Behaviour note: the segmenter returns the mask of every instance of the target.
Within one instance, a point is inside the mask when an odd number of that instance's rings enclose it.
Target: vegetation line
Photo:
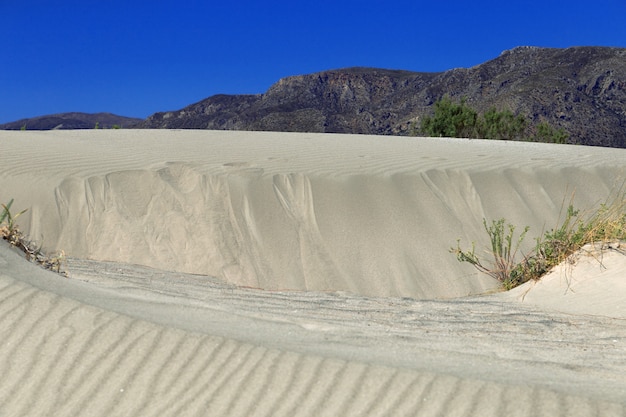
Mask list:
[[[508,290],[530,280],[537,280],[547,273],[554,267],[567,259],[588,244],[602,243],[601,248],[610,248],[619,247],[621,241],[626,240],[626,194],[620,193],[618,197],[609,202],[601,204],[598,209],[590,213],[582,213],[570,203],[563,221],[561,225],[544,233],[542,237],[536,238],[536,243],[533,250],[525,254],[518,260],[519,247],[529,230],[528,226],[515,238],[515,225],[506,223],[505,219],[494,220],[490,223],[483,219],[484,228],[490,239],[491,245],[488,251],[491,255],[492,261],[484,260],[476,254],[474,242],[470,249],[462,250],[459,239],[456,246],[450,249],[460,262],[468,262],[480,271],[487,274],[501,282],[503,289]]]

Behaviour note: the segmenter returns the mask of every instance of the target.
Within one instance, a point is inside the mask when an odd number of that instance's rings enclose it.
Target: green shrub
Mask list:
[[[477,122],[476,133],[477,137],[486,139],[509,140],[523,139],[527,124],[526,119],[520,115],[515,115],[510,111],[506,110],[501,112],[497,111],[495,107],[492,107],[480,117]]]
[[[421,130],[429,136],[438,137],[475,137],[475,131],[477,120],[477,112],[465,104],[465,98],[462,98],[460,104],[453,103],[451,99],[446,96],[434,104],[435,108],[435,112],[433,117],[426,116],[422,121]]]
[[[569,136],[563,128],[557,129],[551,126],[546,122],[542,122],[535,126],[530,126],[527,118],[522,115],[516,115],[509,110],[499,111],[493,106],[482,115],[466,104],[466,99],[462,98],[459,103],[454,103],[447,95],[434,103],[434,115],[423,117],[419,132],[428,136],[437,137],[454,137],[491,139],[502,140],[526,140],[538,142],[559,143],[566,143]]]
[[[450,250],[457,255],[457,259],[461,262],[468,262],[480,271],[489,275],[501,282],[505,289],[509,289],[520,284],[519,280],[523,278],[513,273],[518,263],[516,260],[519,247],[530,227],[526,227],[518,237],[514,240],[515,227],[511,224],[505,225],[505,219],[493,220],[490,226],[484,218],[483,223],[485,230],[489,236],[491,244],[490,252],[493,258],[491,264],[486,265],[475,252],[475,245],[473,242],[471,250],[463,251],[460,247],[460,239],[457,243],[457,247]]]
[[[469,251],[461,249],[459,240],[456,247],[450,249],[460,262],[468,262],[480,271],[497,279],[506,290],[510,289],[532,279],[536,280],[588,244],[618,242],[626,239],[626,196],[622,192],[619,197],[608,203],[601,204],[599,208],[589,216],[582,213],[571,204],[567,208],[564,220],[559,226],[546,232],[536,240],[534,249],[517,260],[518,249],[529,229],[528,225],[516,240],[514,237],[515,226],[509,224],[505,227],[505,219],[495,221],[489,226],[484,218],[483,223],[492,245],[489,251],[493,257],[492,263],[485,263],[475,252],[475,243]]]
[[[567,143],[569,136],[567,132],[562,128],[557,129],[553,127],[546,122],[540,122],[536,127],[536,132],[533,138],[532,136],[530,140],[537,142],[552,143],[563,144]]]

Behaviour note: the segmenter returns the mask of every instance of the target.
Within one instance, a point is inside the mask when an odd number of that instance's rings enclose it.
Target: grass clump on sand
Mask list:
[[[559,227],[548,231],[537,239],[533,250],[518,257],[519,248],[529,229],[528,225],[516,238],[515,233],[516,227],[510,224],[505,225],[505,219],[496,220],[489,224],[484,218],[483,223],[492,244],[487,252],[491,254],[492,261],[488,263],[479,257],[475,251],[475,244],[468,250],[461,249],[459,240],[456,247],[450,249],[460,262],[468,262],[481,271],[500,281],[504,289],[508,290],[530,280],[537,280],[557,265],[564,261],[588,244],[599,244],[602,249],[619,247],[621,241],[626,240],[626,195],[622,194],[612,202],[601,204],[596,211],[589,214],[582,213],[574,208],[572,204],[568,206],[564,220]]]
[[[0,237],[24,252],[27,259],[40,265],[46,269],[51,270],[60,274],[67,275],[60,270],[65,256],[63,251],[53,256],[50,256],[42,253],[40,248],[32,242],[26,239],[14,221],[27,210],[26,209],[14,215],[10,211],[13,200],[12,198],[8,204],[1,204],[2,210],[0,213]]]

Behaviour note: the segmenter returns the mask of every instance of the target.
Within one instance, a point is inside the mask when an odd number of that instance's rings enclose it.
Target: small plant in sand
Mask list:
[[[491,245],[490,251],[494,260],[489,264],[485,264],[475,252],[475,244],[472,243],[472,249],[464,251],[460,248],[460,240],[457,241],[457,247],[450,250],[457,255],[457,259],[461,262],[468,262],[480,271],[489,275],[501,282],[504,288],[509,289],[519,284],[516,275],[514,271],[518,263],[516,260],[519,247],[530,227],[526,227],[518,237],[514,239],[515,226],[509,224],[505,226],[505,219],[493,220],[490,226],[484,218],[483,225],[490,239]]]
[[[13,200],[12,198],[8,204],[2,204],[2,210],[0,213],[0,237],[24,252],[28,260],[36,263],[49,270],[65,275],[61,270],[61,267],[65,256],[63,251],[55,255],[47,255],[41,252],[41,248],[25,238],[15,222],[18,217],[27,211],[26,209],[14,215],[10,210]]]
[[[506,228],[504,219],[493,221],[490,227],[485,220],[482,220],[491,242],[490,252],[493,258],[492,262],[486,264],[475,252],[474,243],[469,251],[461,249],[459,240],[456,247],[450,249],[460,262],[468,262],[480,271],[489,275],[501,282],[504,289],[508,290],[532,279],[536,280],[589,244],[600,244],[601,249],[619,247],[621,241],[626,240],[626,195],[622,193],[611,202],[601,204],[597,210],[587,215],[575,209],[572,203],[568,205],[564,220],[559,226],[544,233],[542,237],[537,238],[534,249],[517,260],[518,249],[530,227],[528,227],[514,240],[515,227],[509,223]]]
[[[8,204],[2,204],[2,213],[0,213],[0,233],[5,240],[14,245],[23,238],[21,234],[14,221],[27,210],[23,210],[15,215],[11,214],[10,208],[13,202],[13,199],[11,199]],[[2,224],[5,222],[6,220],[6,224]]]

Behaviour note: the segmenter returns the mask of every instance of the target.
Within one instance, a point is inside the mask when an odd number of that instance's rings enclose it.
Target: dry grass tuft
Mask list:
[[[586,245],[597,245],[600,250],[619,248],[621,242],[626,240],[626,192],[620,191],[615,198],[608,200],[594,211],[581,213],[570,203],[567,208],[564,220],[561,225],[544,233],[542,237],[537,238],[534,250],[522,256],[521,262],[516,259],[517,250],[528,230],[527,226],[513,245],[515,227],[509,224],[508,229],[504,227],[505,219],[494,221],[490,227],[484,219],[485,229],[491,240],[490,252],[493,256],[492,263],[486,263],[475,254],[475,248],[473,243],[471,250],[461,250],[459,241],[451,250],[460,262],[468,262],[480,271],[489,275],[500,281],[505,290],[513,288],[525,282],[538,279],[582,249]]]
[[[14,216],[10,210],[13,200],[12,198],[7,205],[2,204],[2,212],[0,212],[0,237],[19,249],[25,253],[27,259],[40,265],[44,268],[66,276],[68,275],[62,269],[62,265],[66,256],[63,251],[53,255],[44,254],[39,246],[25,238],[15,222],[18,217],[28,210],[23,210]]]

